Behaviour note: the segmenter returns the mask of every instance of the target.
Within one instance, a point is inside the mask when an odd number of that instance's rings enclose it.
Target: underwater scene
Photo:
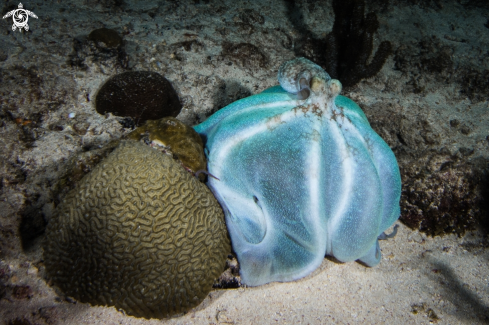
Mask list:
[[[0,325],[113,324],[489,324],[489,2],[485,0],[267,0],[260,1],[200,0],[30,0],[26,2],[3,0],[0,9]]]

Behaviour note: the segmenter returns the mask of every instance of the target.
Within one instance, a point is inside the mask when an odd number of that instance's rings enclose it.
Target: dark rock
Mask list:
[[[73,67],[81,68],[83,71],[88,69],[86,62],[89,61],[103,65],[104,67],[123,68],[123,69],[128,68],[129,59],[126,53],[123,39],[116,31],[105,28],[93,30],[87,37],[78,37],[73,39],[73,48],[74,52],[69,57],[68,63]]]
[[[469,135],[471,132],[471,131],[470,127],[466,125],[462,125],[461,129],[460,127],[460,132],[465,135]]]
[[[455,128],[459,126],[460,125],[460,121],[456,120],[458,119],[452,119],[454,120],[450,120],[450,126]]]
[[[88,39],[97,43],[103,43],[106,47],[113,48],[119,47],[123,45],[123,40],[121,36],[114,30],[106,28],[102,28],[94,30],[89,34]]]
[[[180,112],[182,107],[177,94],[170,82],[158,73],[146,71],[141,71],[137,72],[126,72],[115,76],[108,80],[100,89],[96,97],[96,111],[101,114],[111,113],[117,116],[128,117],[132,118],[137,125],[141,125],[147,120],[156,120],[167,116],[176,117]]]
[[[32,324],[28,319],[24,318],[16,318],[12,320],[11,320],[6,323],[8,325],[32,325]]]
[[[76,133],[80,135],[84,135],[86,134],[88,129],[90,125],[88,122],[78,122],[73,125],[73,128]]]
[[[46,324],[52,325],[59,324],[60,322],[58,314],[56,307],[52,306],[53,307],[43,307],[39,309],[39,318],[43,320]]]
[[[33,296],[33,292],[31,288],[29,286],[25,285],[22,286],[20,285],[14,287],[12,293],[13,297],[20,300],[21,299],[29,299]]]
[[[401,201],[401,221],[413,229],[418,229],[432,236],[454,233],[462,235],[467,231],[481,227],[487,232],[488,218],[489,161],[483,158],[469,161],[441,153],[434,153],[430,152],[416,159],[400,159],[400,166],[403,183]],[[463,147],[460,151],[463,156],[472,154]]]
[[[456,75],[458,76],[457,80],[461,87],[460,93],[466,96],[470,99],[472,103],[475,103],[487,100],[489,96],[489,70],[478,70],[471,68],[467,68],[465,69],[460,69],[460,72]]]
[[[235,62],[246,68],[262,68],[266,67],[268,60],[266,56],[257,46],[247,43],[232,44],[228,43],[223,43],[223,56],[228,57],[234,62]]]
[[[244,9],[240,15],[241,20],[245,23],[248,24],[253,25],[260,24],[258,25],[263,25],[265,21],[264,17],[257,11],[252,9]]]
[[[469,148],[468,148],[462,147],[464,148],[460,148],[459,151],[463,156],[469,156],[473,154],[474,150],[475,149]]]

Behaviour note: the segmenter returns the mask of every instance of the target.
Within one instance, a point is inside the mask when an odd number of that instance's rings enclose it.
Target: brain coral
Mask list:
[[[44,257],[48,277],[67,294],[83,302],[100,305],[110,305],[124,309],[127,314],[148,318],[161,318],[184,312],[200,303],[210,291],[213,283],[223,270],[230,245],[221,208],[207,187],[200,182],[169,156],[136,141],[123,141],[112,153],[80,181],[79,185],[66,196],[47,226],[45,239],[43,243]]]
[[[167,153],[170,152],[180,160],[183,165],[195,173],[200,170],[206,170],[206,159],[204,153],[203,143],[201,138],[195,130],[177,119],[172,117],[167,117],[157,120],[147,120],[144,125],[137,128],[128,135],[128,138],[138,141],[143,140],[153,146],[164,148]],[[200,176],[204,176],[202,173]]]

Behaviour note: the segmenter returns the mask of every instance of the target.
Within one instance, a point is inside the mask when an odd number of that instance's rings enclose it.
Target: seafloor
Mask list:
[[[391,147],[398,158],[403,179],[402,221],[397,237],[381,243],[383,258],[379,266],[367,268],[357,263],[342,264],[328,259],[310,276],[291,283],[272,283],[261,287],[213,290],[201,305],[182,316],[166,320],[147,320],[130,317],[112,307],[95,307],[72,300],[55,291],[46,281],[40,244],[45,226],[60,198],[66,193],[58,180],[66,175],[66,163],[75,155],[100,147],[130,131],[118,116],[98,114],[93,101],[101,85],[114,74],[128,70],[146,70],[158,72],[171,81],[184,107],[177,118],[190,125],[195,125],[229,103],[277,84],[276,75],[280,64],[299,55],[306,38],[321,40],[331,31],[335,17],[331,0],[263,1],[198,0],[174,1],[101,0],[57,1],[53,0],[23,1],[24,8],[34,12],[39,19],[29,18],[29,32],[11,31],[12,18],[0,20],[0,320],[4,324],[270,324],[381,323],[396,324],[489,324],[489,253],[485,227],[488,216],[483,203],[487,200],[489,148],[489,8],[486,0],[415,0],[367,1],[366,12],[376,12],[380,24],[374,42],[374,50],[383,40],[391,41],[393,51],[378,74],[344,90],[342,94],[353,99],[362,107],[373,127]],[[123,53],[97,53],[82,45],[90,31],[102,27],[115,29],[124,39]],[[14,0],[0,4],[2,16],[19,5]]]

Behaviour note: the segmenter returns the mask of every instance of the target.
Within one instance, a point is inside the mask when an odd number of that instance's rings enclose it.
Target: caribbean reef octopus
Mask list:
[[[368,266],[376,266],[382,258],[378,241],[389,236],[383,233],[398,219],[400,212],[401,179],[397,162],[392,150],[370,126],[366,116],[355,102],[339,94],[342,88],[341,83],[333,79],[319,66],[303,57],[283,63],[279,70],[278,77],[280,85],[267,89],[259,94],[239,100],[222,109],[194,128],[206,141],[205,148],[208,160],[208,170],[211,175],[207,184],[223,208],[233,248],[238,258],[242,283],[255,286],[274,281],[292,281],[308,275],[320,265],[326,254],[342,262],[358,260]]]

